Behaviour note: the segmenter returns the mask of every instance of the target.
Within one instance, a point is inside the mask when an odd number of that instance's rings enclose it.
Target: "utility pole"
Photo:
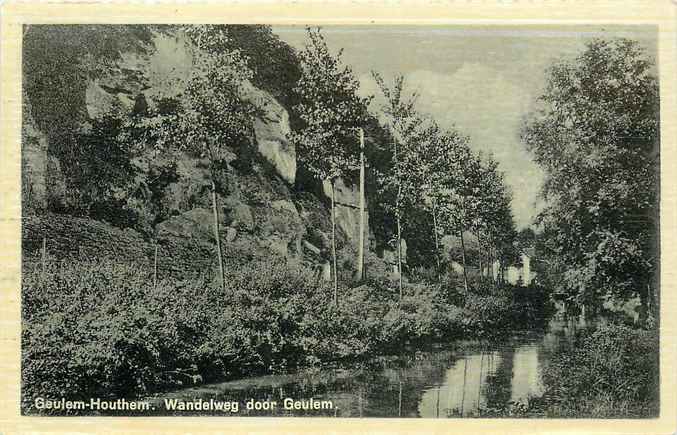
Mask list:
[[[365,172],[364,149],[364,132],[362,128],[359,128],[360,148],[360,173],[359,196],[359,240],[357,266],[357,271],[356,278],[358,282],[363,280],[364,276],[364,264],[365,224]]]

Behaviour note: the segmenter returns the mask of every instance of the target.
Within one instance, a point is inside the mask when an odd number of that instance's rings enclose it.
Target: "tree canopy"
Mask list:
[[[559,276],[560,289],[573,302],[594,307],[610,296],[626,298],[639,294],[645,302],[657,267],[657,215],[659,119],[658,113],[659,99],[655,68],[638,43],[627,39],[606,40],[596,39],[587,43],[583,52],[573,59],[564,59],[553,65],[548,72],[546,89],[539,99],[540,108],[526,120],[521,137],[547,174],[542,194],[548,205],[539,217],[546,245],[552,256],[552,272]]]

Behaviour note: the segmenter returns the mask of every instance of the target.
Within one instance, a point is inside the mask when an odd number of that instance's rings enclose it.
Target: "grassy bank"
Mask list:
[[[620,324],[608,324],[589,330],[580,331],[571,342],[564,342],[554,353],[549,364],[544,371],[545,394],[541,397],[532,399],[528,404],[507,404],[504,408],[484,410],[482,415],[488,417],[538,417],[561,418],[642,418],[659,417],[659,344],[657,331],[636,328]]]
[[[338,308],[332,304],[332,291],[325,283],[306,270],[279,262],[246,264],[227,269],[226,289],[199,276],[183,281],[159,281],[155,287],[147,272],[109,260],[82,260],[59,263],[51,261],[43,274],[38,262],[25,262],[23,279],[23,352],[22,356],[23,412],[32,413],[34,397],[54,397],[72,399],[132,397],[178,386],[174,374],[182,370],[195,373],[205,382],[275,372],[328,363],[348,363],[381,354],[396,353],[404,346],[451,339],[496,337],[511,330],[532,326],[542,321],[538,306],[545,298],[526,297],[505,289],[489,294],[459,294],[456,280],[450,279],[441,284],[411,284],[406,287],[402,302],[398,302],[398,291],[386,281],[374,281],[358,287],[341,289]]]

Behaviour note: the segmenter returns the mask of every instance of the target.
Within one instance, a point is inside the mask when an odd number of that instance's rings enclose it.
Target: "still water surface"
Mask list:
[[[263,415],[363,417],[411,417],[438,418],[479,416],[482,409],[497,407],[513,402],[525,403],[543,393],[542,372],[549,362],[550,355],[562,340],[570,340],[575,325],[552,321],[546,330],[520,333],[498,343],[458,342],[423,352],[419,351],[391,358],[379,358],[357,369],[332,369],[310,370],[292,374],[263,376],[191,388],[165,394],[159,400],[167,398],[239,401],[238,415]],[[313,400],[331,401],[333,409],[315,410],[285,410],[282,403],[286,397],[296,400]],[[262,402],[277,402],[275,409],[261,410],[246,410],[246,402],[251,399]],[[225,415],[223,412],[205,411],[197,414]],[[184,414],[196,415],[195,411]]]

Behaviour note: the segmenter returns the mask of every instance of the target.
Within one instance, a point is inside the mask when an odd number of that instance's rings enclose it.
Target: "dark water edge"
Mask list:
[[[350,368],[314,368],[291,373],[260,376],[194,387],[158,394],[147,399],[154,410],[129,415],[236,416],[280,416],[416,418],[482,417],[486,410],[504,409],[508,406],[526,407],[532,399],[543,395],[542,371],[547,366],[551,354],[563,340],[571,339],[576,329],[585,326],[553,320],[545,330],[517,332],[505,339],[493,342],[463,341],[434,345],[430,349],[413,351],[398,356],[378,357]],[[166,402],[198,407],[222,403],[226,410],[200,409],[167,409]],[[301,409],[285,409],[285,398],[288,405],[296,403]],[[263,409],[247,409],[247,402],[257,405]],[[321,409],[302,409],[313,405]]]

